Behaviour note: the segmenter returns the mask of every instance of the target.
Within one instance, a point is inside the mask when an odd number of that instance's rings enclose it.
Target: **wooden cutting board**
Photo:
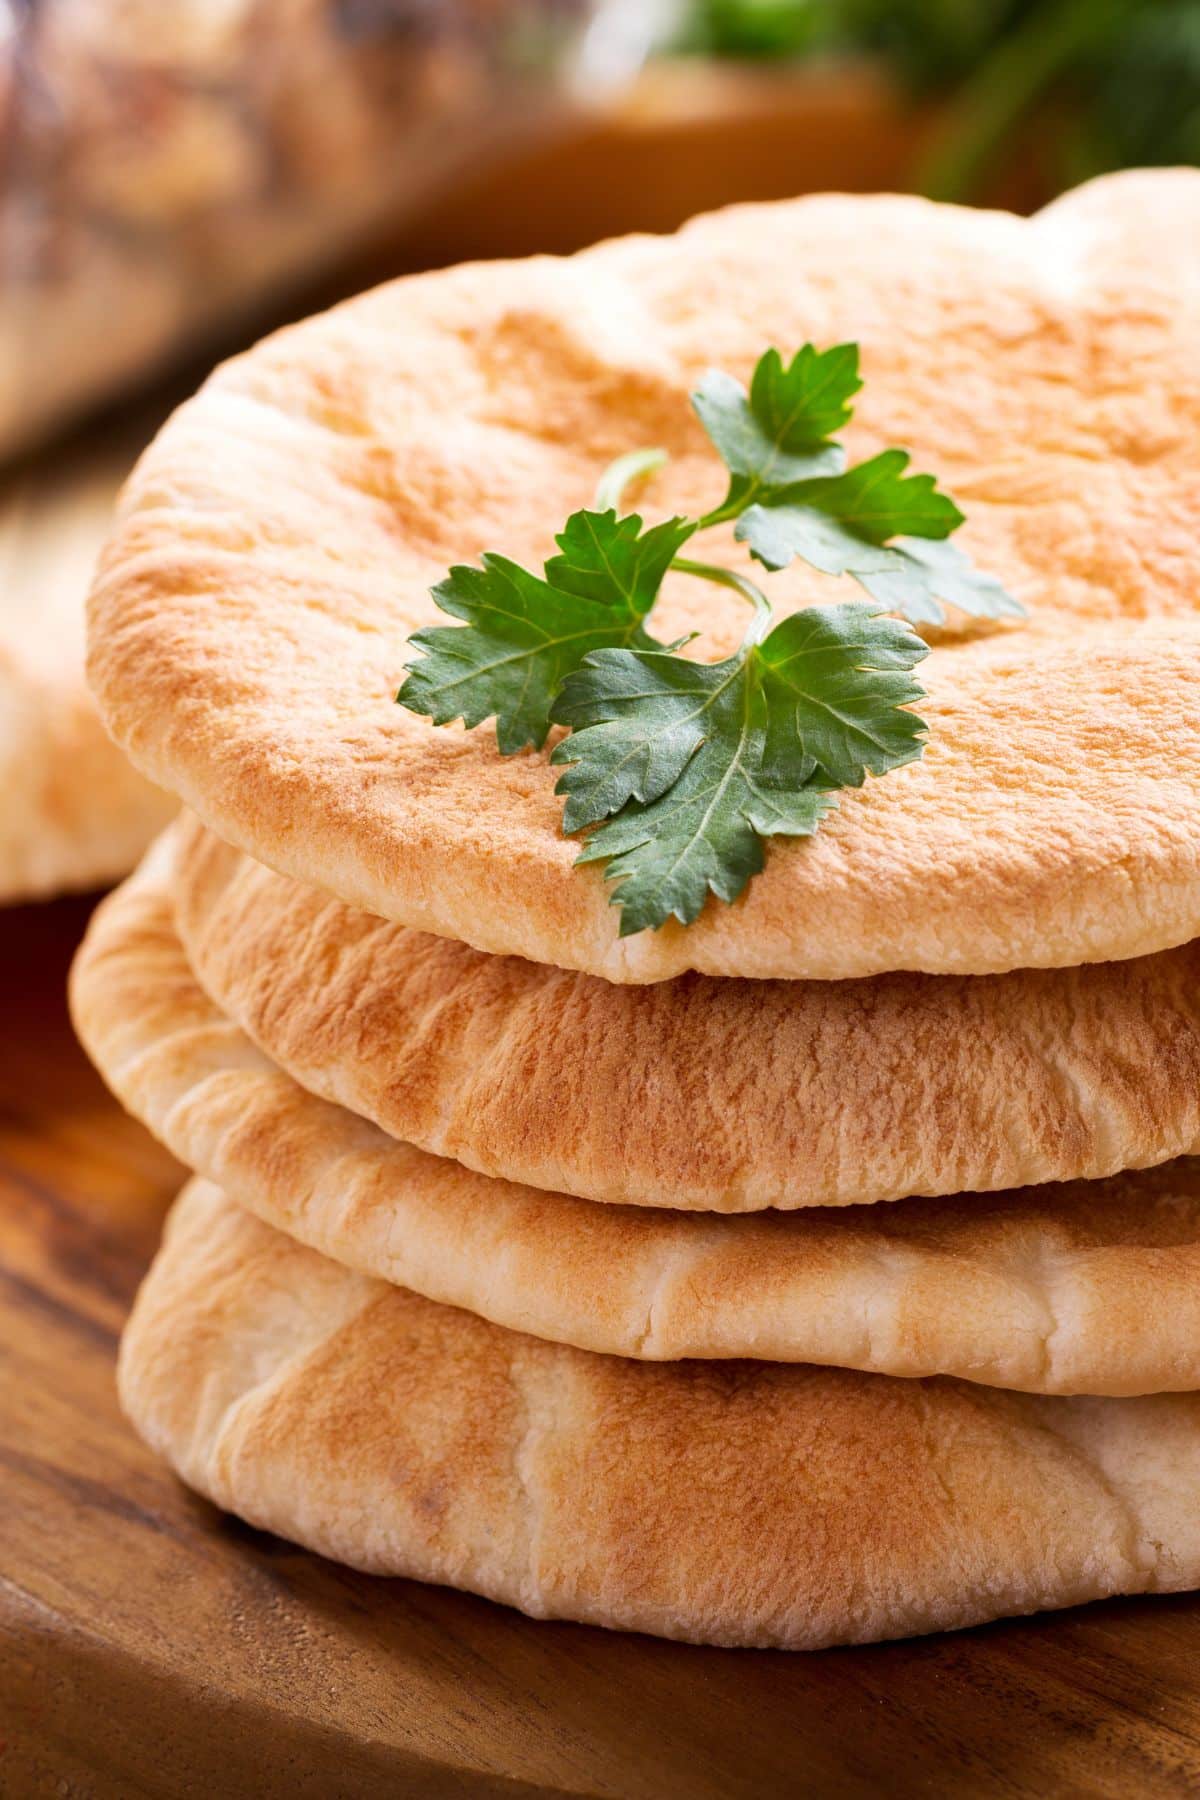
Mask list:
[[[313,1797],[595,1795],[631,1800],[738,1800],[751,1796],[1171,1796],[1200,1791],[1200,1601],[1189,1597],[1120,1602],[933,1639],[815,1655],[709,1651],[567,1625],[540,1625],[473,1597],[350,1573],[230,1520],[187,1493],[132,1434],[119,1413],[112,1376],[117,1333],[180,1175],[172,1160],[111,1102],[74,1044],[63,1004],[64,975],[88,908],[73,902],[0,914],[0,1796],[230,1800]]]

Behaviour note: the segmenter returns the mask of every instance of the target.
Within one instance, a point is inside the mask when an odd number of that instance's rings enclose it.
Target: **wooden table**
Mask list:
[[[702,1650],[567,1625],[539,1625],[473,1597],[355,1575],[231,1521],[188,1494],[136,1439],[119,1414],[112,1380],[116,1335],[179,1177],[173,1162],[108,1099],[73,1042],[62,998],[65,971],[88,908],[77,901],[0,915],[0,1795],[109,1800],[196,1795],[208,1800],[569,1794],[640,1800],[737,1800],[747,1796],[1171,1796],[1200,1791],[1200,1600],[1127,1601],[935,1639],[810,1656]]]

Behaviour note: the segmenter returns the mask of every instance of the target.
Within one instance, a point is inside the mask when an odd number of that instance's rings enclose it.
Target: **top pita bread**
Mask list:
[[[0,902],[17,902],[107,883],[128,871],[173,809],[173,803],[136,773],[105,732],[84,679],[84,601],[92,569],[110,518],[120,473],[103,456],[97,464],[62,458],[10,481],[0,499],[0,848]]]
[[[136,761],[230,840],[276,867],[376,913],[475,945],[635,982],[691,969],[744,976],[845,977],[898,969],[974,973],[1131,957],[1200,936],[1200,623],[1196,608],[1200,503],[1200,172],[1164,171],[1107,178],[1027,220],[897,198],[823,197],[702,217],[672,239],[622,239],[572,258],[470,266],[392,284],[275,337],[219,371],[165,429],[136,472],[92,602],[91,675],[109,725]],[[944,633],[922,671],[933,734],[924,760],[850,795],[814,842],[775,844],[743,903],[621,942],[600,873],[574,870],[544,754],[499,758],[491,729],[437,729],[392,704],[411,629],[435,615],[426,590],[450,565],[493,547],[538,566],[567,512],[589,500],[598,471],[620,450],[662,442],[674,460],[643,498],[649,512],[711,504],[722,484],[686,397],[709,364],[746,375],[762,348],[859,339],[867,383],[848,444],[855,455],[903,442],[966,508],[965,546],[1029,605],[1027,626]],[[737,600],[675,576],[654,622],[665,638],[698,627],[705,656],[729,650],[745,622]],[[845,597],[848,585],[794,570],[770,580],[778,605]]]

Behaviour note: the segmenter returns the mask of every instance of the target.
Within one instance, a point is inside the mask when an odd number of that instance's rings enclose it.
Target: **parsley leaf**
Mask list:
[[[546,562],[544,580],[503,556],[486,552],[479,567],[457,564],[431,593],[442,611],[467,622],[460,626],[422,628],[409,641],[423,654],[407,666],[408,675],[396,699],[441,726],[460,718],[468,729],[495,715],[498,744],[503,755],[542,746],[548,733],[552,701],[563,681],[591,650],[613,645],[655,646],[641,626],[673,557],[696,528],[691,521],[675,518],[644,531],[638,514],[620,518],[611,510],[575,512],[556,539],[561,553]]]
[[[777,523],[781,513],[787,518],[798,515],[795,530],[803,531],[807,515],[816,515],[816,525],[833,520],[845,533],[877,546],[900,532],[943,540],[963,522],[963,515],[951,499],[937,490],[935,478],[926,474],[905,475],[911,457],[901,449],[890,449],[835,476],[792,484],[768,506],[756,508],[754,514],[767,510]],[[746,541],[749,535],[741,520],[735,535]]]
[[[641,518],[636,513],[619,518],[614,509],[605,512],[581,511],[572,514],[556,540],[561,553],[545,563],[546,580],[558,590],[607,607],[621,602],[640,619],[652,608],[669,565],[696,527],[678,516],[643,531]]]
[[[573,729],[550,759],[567,767],[556,789],[568,795],[563,827],[568,833],[605,819],[584,847],[579,862],[607,859],[623,936],[663,923],[672,914],[686,924],[696,919],[710,891],[731,902],[763,864],[762,838],[774,835],[809,836],[836,802],[829,790],[860,784],[921,755],[924,722],[906,707],[923,693],[908,672],[928,651],[911,629],[860,602],[794,613],[758,641],[753,632],[733,656],[715,664],[694,663],[662,651],[603,650],[592,654],[566,682],[552,716]]]
[[[860,389],[857,344],[842,344],[822,352],[807,343],[786,366],[776,349],[767,350],[755,367],[749,393],[731,375],[709,370],[691,399],[701,422],[732,475],[725,501],[703,521],[708,525],[735,516],[748,506],[797,481],[837,473],[845,466],[844,450],[829,440],[851,417],[850,397]]]
[[[432,596],[461,625],[423,628],[409,640],[419,652],[396,699],[440,725],[461,718],[469,728],[494,715],[500,752],[542,747],[552,722],[571,728],[554,752],[565,834],[589,831],[579,862],[605,861],[623,937],[674,918],[688,925],[711,893],[731,902],[762,867],[766,837],[812,835],[843,790],[922,755],[926,725],[910,708],[923,692],[911,673],[928,648],[906,622],[941,623],[944,602],[985,617],[1018,617],[1024,608],[948,541],[964,517],[931,475],[910,473],[908,452],[891,448],[851,468],[833,434],[848,423],[860,382],[856,344],[820,351],[808,343],[788,363],[772,348],[759,359],[748,390],[728,375],[710,370],[693,396],[697,414],[730,473],[725,500],[700,518],[673,517],[646,530],[638,514],[619,516],[622,493],[663,466],[666,451],[646,448],[619,456],[601,478],[593,508],[571,514],[540,577],[495,553],[453,568]],[[713,665],[680,658],[643,628],[669,568],[733,588],[756,614],[737,653]],[[696,531],[728,521],[759,563],[777,570],[799,556],[826,574],[854,576],[873,601],[808,608],[773,626],[766,596],[736,570],[679,554]]]
[[[903,517],[900,509],[887,513],[887,498],[878,512],[852,498],[843,516],[837,515],[844,498],[835,482],[812,482],[801,500],[789,500],[780,506],[753,506],[740,517],[734,533],[768,569],[782,569],[797,555],[825,574],[850,574],[879,604],[919,625],[941,625],[947,616],[939,600],[981,619],[1019,619],[1026,610],[991,574],[983,574],[957,545],[945,543],[946,531],[928,531],[920,536],[899,536],[889,545],[879,541],[883,522]],[[904,525],[890,528],[913,533],[921,521],[940,526],[938,502],[944,502],[961,519],[955,503],[931,489],[917,495]],[[874,465],[866,462],[843,477],[847,480]],[[913,474],[901,489],[931,478]],[[874,463],[904,454],[887,450]]]
[[[916,623],[943,623],[942,599],[970,615],[997,618],[1023,616],[1024,608],[998,581],[977,571],[963,552],[945,541],[964,519],[954,501],[938,490],[933,476],[904,474],[910,459],[903,450],[888,450],[834,478],[798,483],[770,504],[750,506],[736,523],[735,537],[748,544],[754,558],[776,571],[798,556],[826,574],[853,576],[877,601]]]
[[[699,522],[705,526],[736,518],[735,534],[766,567],[778,570],[798,556],[826,574],[851,574],[875,598],[917,623],[943,623],[943,600],[971,615],[997,618],[1022,616],[1024,609],[996,580],[978,574],[963,553],[945,546],[939,553],[914,540],[944,541],[964,521],[961,511],[928,474],[906,474],[910,459],[904,450],[890,449],[847,469],[844,450],[831,438],[852,416],[851,398],[860,388],[857,345],[843,343],[823,352],[805,344],[788,365],[773,348],[758,360],[748,392],[730,376],[711,370],[692,397],[696,411],[731,474],[725,501]]]
[[[620,937],[661,926],[672,915],[686,925],[696,920],[710,892],[731,903],[764,865],[763,839],[772,835],[811,836],[837,801],[834,796],[812,787],[777,792],[764,783],[752,757],[743,765],[708,747],[690,763],[673,790],[652,805],[631,804],[595,832],[577,860],[580,864],[607,859],[606,878],[616,884],[613,898],[620,907]]]
[[[907,537],[863,555],[845,568],[879,603],[916,623],[942,624],[945,617],[942,600],[969,615],[996,619],[1023,617],[1025,609],[998,581],[977,569],[963,551],[950,542],[933,542]]]

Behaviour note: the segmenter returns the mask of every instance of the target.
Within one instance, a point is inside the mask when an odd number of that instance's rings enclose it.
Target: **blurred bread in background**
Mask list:
[[[112,395],[180,353],[234,342],[223,334],[253,333],[291,284],[377,236],[469,164],[527,139],[567,105],[559,77],[593,7],[587,0],[175,0],[50,0],[13,10],[0,2],[8,23],[0,48],[0,455],[24,448],[85,406]]]
[[[41,450],[0,482],[0,784],[0,904],[109,884],[130,870],[173,806],[130,769],[101,726],[83,677],[83,602],[117,489],[152,426],[122,413],[95,419],[97,404],[120,400],[182,358],[195,358],[193,382],[216,353],[235,348],[273,320],[290,285],[371,240],[488,149],[521,143],[567,107],[558,77],[594,9],[584,0],[257,0],[0,0],[0,460]],[[78,420],[90,421],[75,442],[43,448],[43,440]]]
[[[0,904],[22,901],[108,884],[127,871],[174,809],[174,803],[133,771],[102,726],[84,680],[84,599],[96,554],[107,530],[115,493],[133,453],[131,445],[110,441],[85,452],[78,450],[11,478],[0,492],[0,793]]]

